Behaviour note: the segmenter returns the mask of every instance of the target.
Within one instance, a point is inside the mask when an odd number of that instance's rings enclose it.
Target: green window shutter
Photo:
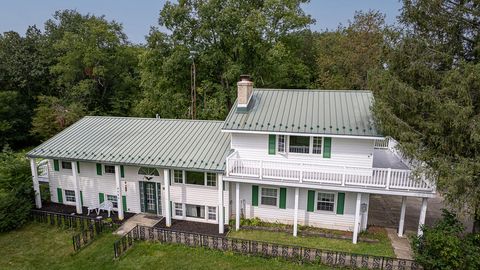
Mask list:
[[[58,203],[63,203],[63,193],[61,188],[57,188],[57,199]]]
[[[98,163],[96,165],[97,175],[102,175],[102,165]]]
[[[286,199],[287,189],[285,188],[280,188],[280,199],[279,208],[284,209],[286,209]]]
[[[258,191],[259,187],[255,185],[253,185],[252,188],[252,205],[254,206],[258,206]]]
[[[170,201],[170,207],[169,205],[170,209],[170,216],[173,217],[172,206],[172,201]]]
[[[145,203],[144,205],[145,200],[144,187],[144,183],[143,181],[139,181],[140,198],[140,204],[141,212],[145,212]]]
[[[80,173],[80,164],[77,160],[76,164],[77,162],[77,173]]]
[[[337,214],[339,214],[343,215],[344,213],[345,194],[346,193],[338,193],[337,204]]]
[[[80,197],[81,201],[81,206],[83,207],[84,206],[83,197],[83,193],[84,192],[80,191],[80,195],[81,199]]]
[[[313,190],[308,190],[307,207],[307,211],[310,212],[314,212],[315,206],[315,191]]]
[[[120,167],[121,178],[124,178],[125,176],[124,170],[124,166],[122,164]]]
[[[99,203],[103,203],[104,201],[104,193],[99,193]]]
[[[268,154],[273,155],[275,155],[276,143],[276,135],[269,135],[268,152]]]
[[[59,171],[59,161],[57,160],[53,160],[54,164],[54,169],[55,171]]]
[[[127,210],[127,206],[126,195],[122,195],[122,203],[123,211],[126,212]]]
[[[324,141],[323,154],[323,158],[330,158],[331,156],[331,137],[324,137]]]

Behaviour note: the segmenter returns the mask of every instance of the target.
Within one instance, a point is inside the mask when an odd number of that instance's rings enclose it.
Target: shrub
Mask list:
[[[28,161],[25,157],[25,153],[14,153],[6,151],[0,153],[0,231],[6,231],[14,229],[21,226],[28,221],[28,217],[33,203],[34,194],[32,186],[32,182],[30,168]]]
[[[443,210],[442,219],[432,227],[423,227],[423,235],[419,237],[414,237],[412,245],[416,260],[426,269],[480,269],[480,235],[476,234],[466,233],[462,224],[453,213]]]

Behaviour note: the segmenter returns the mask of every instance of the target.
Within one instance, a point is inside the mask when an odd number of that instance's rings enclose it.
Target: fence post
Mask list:
[[[388,191],[390,187],[391,175],[391,168],[388,168],[387,177],[386,184],[386,188]]]

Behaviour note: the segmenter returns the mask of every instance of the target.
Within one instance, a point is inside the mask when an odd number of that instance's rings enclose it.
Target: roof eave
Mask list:
[[[316,136],[320,136],[318,135],[324,136],[342,138],[368,139],[384,139],[386,138],[382,135],[374,136],[376,135],[349,135],[339,134],[323,133],[319,133],[297,132],[293,132],[271,131],[254,131],[250,130],[234,129],[228,129],[222,128],[221,132],[230,133],[240,133],[261,134],[267,134],[288,135],[295,135]]]

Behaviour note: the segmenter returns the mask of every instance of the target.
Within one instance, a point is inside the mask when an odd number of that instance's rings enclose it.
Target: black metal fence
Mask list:
[[[32,219],[36,222],[49,224],[60,228],[69,229],[74,229],[80,231],[80,232],[73,235],[72,238],[73,247],[75,252],[79,251],[83,247],[87,245],[92,242],[95,238],[105,230],[105,225],[101,220],[97,220],[93,218],[82,216],[78,216],[66,214],[45,211],[39,210],[32,210],[31,213]]]
[[[134,244],[135,240],[157,241],[163,243],[176,243],[194,247],[201,247],[223,251],[229,251],[242,254],[266,257],[281,258],[302,263],[313,263],[339,267],[395,270],[412,270],[421,269],[421,266],[412,260],[343,252],[272,243],[260,241],[239,239],[180,231],[161,228],[152,228],[138,225],[123,237],[114,243],[115,258],[119,257]]]

